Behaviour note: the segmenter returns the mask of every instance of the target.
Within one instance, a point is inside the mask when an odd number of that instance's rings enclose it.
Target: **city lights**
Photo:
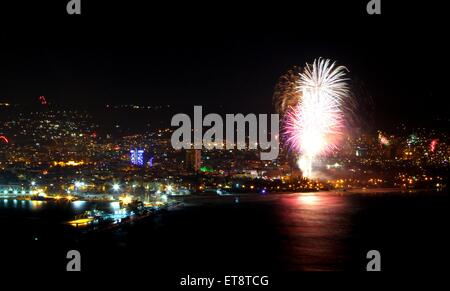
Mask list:
[[[181,15],[173,10],[179,6],[169,2],[169,16],[152,4],[151,10],[124,2],[92,9],[100,1],[90,1],[81,15],[69,15],[67,20],[49,19],[59,12],[66,14],[63,5],[46,14],[43,1],[36,1],[32,6],[20,3],[17,17],[1,4],[2,18],[13,15],[3,27],[0,50],[0,217],[3,277],[19,288],[29,277],[27,272],[41,273],[39,289],[47,290],[61,271],[89,273],[101,288],[85,282],[80,289],[108,289],[107,282],[123,282],[130,290],[137,281],[144,291],[186,286],[217,289],[229,286],[244,290],[260,285],[275,290],[308,288],[300,272],[383,271],[406,270],[410,274],[444,270],[447,266],[449,200],[450,162],[450,117],[446,87],[446,17],[435,16],[422,4],[419,13],[410,13],[414,4],[392,12],[392,2],[378,15],[367,15],[366,3],[380,0],[365,0],[362,6],[337,0],[332,6],[316,1],[299,9],[290,4],[276,10],[275,3],[252,5],[246,10],[242,2],[228,12],[224,4],[210,12],[199,11],[199,17],[183,8]],[[225,12],[225,34],[209,20],[222,21],[216,12]],[[334,284],[334,280],[313,280],[316,290],[322,282]],[[8,272],[19,274],[23,281],[12,280]],[[241,17],[253,27],[249,30],[239,23]],[[169,23],[180,29],[164,32]],[[153,17],[133,15],[135,9]],[[44,21],[52,23],[51,29],[40,27]],[[11,30],[19,24],[24,24],[18,33]],[[368,284],[352,284],[361,290]],[[261,21],[269,20],[267,28]]]
[[[80,188],[85,186],[85,183],[80,181],[76,181],[75,180],[74,185],[76,188]]]
[[[132,201],[132,197],[130,196],[122,196],[124,197],[119,197],[119,200],[125,205],[127,205],[131,203]]]

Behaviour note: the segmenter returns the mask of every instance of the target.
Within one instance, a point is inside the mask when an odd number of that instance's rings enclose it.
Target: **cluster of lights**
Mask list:
[[[127,205],[131,203],[132,201],[132,197],[127,195],[120,197],[119,198],[119,199],[122,203],[123,205]]]
[[[75,181],[74,184],[75,188],[81,188],[85,186],[85,183],[81,181]]]
[[[86,163],[83,161],[76,161],[70,160],[66,162],[60,161],[54,161],[53,164],[55,166],[65,167],[66,166],[78,166],[83,165]]]
[[[440,176],[432,177],[434,176],[427,176],[426,174],[418,175],[414,175],[400,174],[399,173],[398,178],[400,182],[400,186],[403,188],[414,187],[415,184],[420,182],[424,182],[428,185],[432,185],[436,187],[436,188],[440,188],[444,187],[444,184],[442,184],[443,178]]]
[[[1,192],[5,195],[7,195],[11,193],[14,195],[17,195],[22,194],[20,195],[32,194],[35,192],[31,191],[28,192],[24,190],[20,190],[20,191],[17,189],[5,189]]]

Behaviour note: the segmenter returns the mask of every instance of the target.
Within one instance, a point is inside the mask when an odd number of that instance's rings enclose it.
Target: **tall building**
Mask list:
[[[187,170],[193,171],[198,172],[201,166],[201,150],[197,149],[190,149],[186,151],[186,164]]]
[[[130,152],[130,160],[132,165],[135,165],[140,166],[144,165],[144,150],[140,149],[131,149]]]

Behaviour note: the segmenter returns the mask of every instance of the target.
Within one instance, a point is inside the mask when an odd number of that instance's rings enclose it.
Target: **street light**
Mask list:
[[[120,185],[116,183],[114,185],[113,183],[112,189],[117,192],[118,191],[120,190]]]

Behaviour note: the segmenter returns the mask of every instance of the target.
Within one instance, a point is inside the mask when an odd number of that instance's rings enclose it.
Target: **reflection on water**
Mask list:
[[[359,193],[349,193],[331,192],[284,195],[277,201],[278,230],[283,240],[284,255],[282,261],[287,270],[365,270],[367,252],[372,249],[380,250],[384,259],[383,268],[387,270],[439,268],[449,257],[444,251],[448,246],[449,240],[444,230],[448,228],[450,211],[448,192],[434,192],[390,193],[379,191],[363,191]]]
[[[54,218],[56,222],[60,221],[62,219],[72,218],[75,215],[83,213],[87,210],[97,209],[109,212],[114,212],[119,206],[119,202],[91,202],[79,200],[70,202],[66,201],[48,201],[30,200],[8,199],[0,199],[0,216],[11,219],[16,218],[26,219],[27,218],[40,218],[45,217]]]
[[[420,193],[385,193],[364,191],[360,193],[324,192],[310,193],[255,195],[241,195],[238,204],[230,197],[188,197],[184,207],[107,232],[93,233],[88,236],[68,235],[67,228],[59,228],[62,223],[89,209],[112,211],[118,207],[118,202],[56,201],[28,201],[0,199],[0,226],[2,238],[0,244],[7,242],[7,249],[17,249],[8,262],[20,262],[16,254],[33,247],[43,258],[54,253],[55,259],[50,266],[57,266],[59,253],[55,249],[65,250],[74,246],[82,247],[91,254],[90,265],[94,270],[103,269],[117,271],[118,266],[130,266],[139,261],[153,262],[156,271],[203,270],[207,267],[213,270],[303,271],[308,270],[365,270],[367,250],[379,249],[383,257],[382,270],[427,269],[443,265],[450,260],[448,253],[444,251],[450,243],[446,235],[450,218],[449,193],[424,192]]]
[[[29,207],[31,209],[37,209],[41,208],[44,203],[43,201],[36,201],[32,200],[30,201],[26,201],[22,200],[21,207],[25,208]]]
[[[352,212],[357,210],[350,205],[350,201],[337,195],[330,195],[330,193],[307,193],[291,195],[279,199],[281,222],[280,230],[285,240],[286,256],[287,265],[294,270],[332,270],[339,269],[345,262],[345,254],[347,253],[345,241],[350,233],[352,224],[351,219]]]
[[[27,200],[7,199],[3,199],[0,203],[0,210],[1,208],[10,209],[17,209],[34,210],[39,209],[44,203],[44,201]]]
[[[309,205],[314,206],[312,205],[317,205],[319,204],[321,199],[316,195],[314,194],[308,194],[304,195],[300,195],[298,198],[298,202],[299,200],[300,204]]]
[[[85,210],[86,202],[87,201],[75,201],[71,203],[73,204],[71,205],[75,208],[73,209],[79,210],[83,210],[81,209]]]

